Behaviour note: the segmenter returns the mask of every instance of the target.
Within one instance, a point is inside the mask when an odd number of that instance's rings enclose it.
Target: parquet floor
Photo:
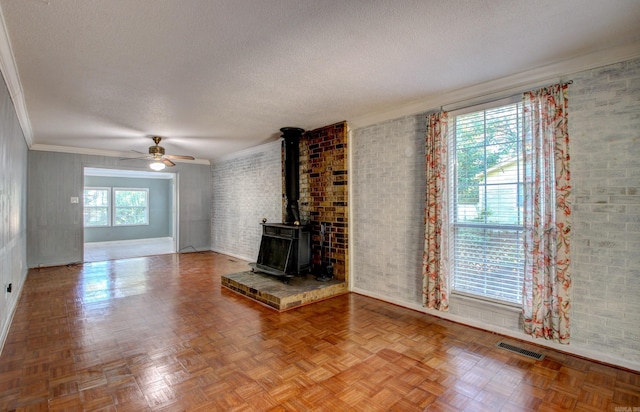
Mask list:
[[[247,264],[213,252],[177,254],[32,270],[29,274],[0,361],[0,410],[54,411],[234,411],[421,411],[632,411],[640,409],[640,375],[547,350],[545,360],[536,361],[493,347],[501,337],[354,294],[343,295],[281,314],[221,287],[219,275],[244,270]]]

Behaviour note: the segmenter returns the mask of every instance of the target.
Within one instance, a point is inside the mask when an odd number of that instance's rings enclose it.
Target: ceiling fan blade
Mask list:
[[[192,156],[178,155],[165,155],[166,158],[178,159],[187,160],[194,160],[196,159]]]
[[[146,156],[140,156],[128,157],[124,157],[117,159],[121,161],[128,160],[134,160],[145,159],[149,159],[149,157],[145,155]]]
[[[175,163],[174,163],[170,160],[166,158],[163,158],[162,161],[165,165],[171,167],[175,166]]]

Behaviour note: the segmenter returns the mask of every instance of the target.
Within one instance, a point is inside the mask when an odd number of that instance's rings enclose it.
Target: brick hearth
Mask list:
[[[221,281],[222,286],[275,309],[279,311],[288,310],[343,294],[348,292],[347,284],[343,281],[335,279],[327,282],[319,282],[313,275],[298,276],[290,278],[287,284],[277,277],[257,272],[246,271],[222,276]]]

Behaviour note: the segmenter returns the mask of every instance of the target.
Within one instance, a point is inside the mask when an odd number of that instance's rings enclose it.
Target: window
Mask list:
[[[520,144],[522,103],[514,103],[492,108],[456,115],[453,122],[454,128],[453,150],[449,151],[454,167],[451,192],[452,218],[451,242],[453,246],[452,261],[452,290],[457,293],[465,294],[506,303],[521,304],[524,260],[523,237],[523,212],[522,208],[523,174]]]
[[[110,218],[110,188],[87,187],[84,191],[84,227],[93,227],[110,226],[111,223]]]
[[[114,198],[114,226],[148,225],[148,189],[127,189],[113,188]]]
[[[86,187],[84,191],[84,227],[122,226],[145,225],[149,225],[149,189],[145,188],[142,189],[98,187]]]

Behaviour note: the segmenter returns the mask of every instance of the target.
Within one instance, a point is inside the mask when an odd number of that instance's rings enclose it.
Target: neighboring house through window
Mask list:
[[[476,109],[466,113],[453,114],[453,136],[450,153],[453,174],[451,196],[452,214],[451,242],[452,248],[452,292],[505,303],[521,305],[524,268],[522,192],[523,180],[521,134],[522,103],[503,103],[497,107]]]

